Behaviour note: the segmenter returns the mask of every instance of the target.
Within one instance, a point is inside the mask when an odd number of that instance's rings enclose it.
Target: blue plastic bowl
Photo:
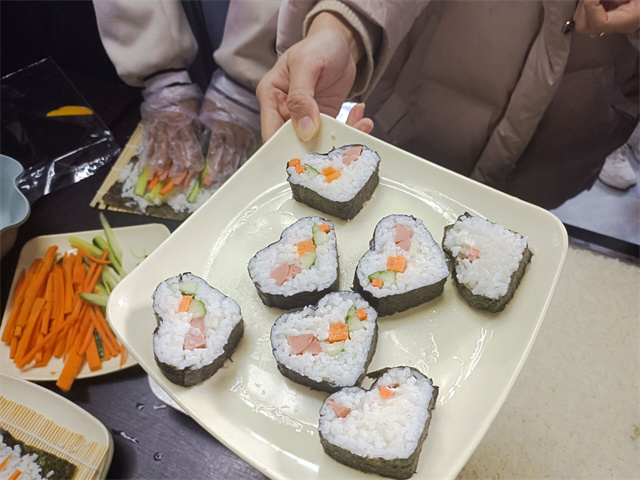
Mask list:
[[[24,171],[20,163],[10,157],[4,155],[0,155],[0,259],[11,249],[15,242],[17,235],[19,226],[26,221],[30,213],[30,204],[26,198],[17,187],[17,181]]]

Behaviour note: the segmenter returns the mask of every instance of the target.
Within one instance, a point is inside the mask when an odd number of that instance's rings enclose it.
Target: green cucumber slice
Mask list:
[[[149,172],[149,168],[146,164],[142,169],[139,176],[134,189],[134,194],[140,197],[144,197],[147,187]]]
[[[304,268],[309,269],[314,265],[316,261],[317,255],[315,251],[311,252],[309,252],[304,255],[299,257],[301,263]]]
[[[313,178],[318,175],[320,174],[320,172],[309,164],[304,164],[307,170],[309,178]]]
[[[345,341],[339,341],[341,342],[329,343],[323,343],[323,350],[326,355],[333,357],[344,351],[344,349]]]
[[[312,227],[312,235],[313,241],[316,246],[318,246],[322,245],[328,241],[329,237],[329,235],[322,230],[316,223]]]
[[[364,328],[361,321],[357,315],[355,306],[352,306],[349,310],[346,317],[346,321],[348,328],[350,332],[362,329]]]
[[[396,285],[396,271],[387,270],[385,271],[379,271],[369,275],[368,278],[370,282],[376,278],[382,280],[383,284],[387,284]]]
[[[195,295],[197,291],[197,282],[180,282],[179,284],[179,288],[180,292],[184,295]]]
[[[206,309],[204,303],[201,301],[193,299],[190,304],[188,312],[192,314],[194,319],[195,318],[204,317],[206,314]]]
[[[109,296],[107,295],[92,293],[85,293],[81,292],[77,294],[81,299],[106,308]]]

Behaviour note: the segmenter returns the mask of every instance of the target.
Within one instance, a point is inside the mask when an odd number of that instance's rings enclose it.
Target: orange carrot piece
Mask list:
[[[382,280],[378,278],[374,278],[371,282],[372,286],[379,288],[382,288],[383,284],[383,282]]]
[[[127,355],[127,351],[123,345],[120,345],[121,353],[121,355],[119,367],[122,368],[123,368],[124,364],[125,364]]]
[[[288,166],[295,166],[300,165],[301,161],[299,158],[293,158],[288,162]]]
[[[348,327],[346,323],[331,323],[330,327],[328,342],[332,343],[349,339],[349,332]]]
[[[58,246],[52,246],[47,251],[43,260],[39,265],[34,278],[30,285],[27,285],[23,302],[26,305],[30,307],[34,304],[35,299],[53,264]],[[24,327],[27,323],[30,313],[31,308],[22,308],[16,322],[16,327]]]
[[[341,177],[341,172],[337,171],[333,173],[325,176],[327,183],[331,183]]]
[[[102,369],[102,362],[101,362],[94,335],[93,334],[93,329],[91,337],[87,350],[86,348],[86,356],[89,367],[92,372]]]
[[[51,313],[52,311],[52,300],[46,299],[45,297],[45,304],[43,310],[41,326],[41,330],[40,331],[43,335],[47,334],[50,327],[50,321],[52,317]]]
[[[12,455],[13,454],[9,454],[0,464],[0,471],[5,467]]]
[[[94,334],[95,328],[92,323],[90,318],[88,322],[88,327],[84,335],[83,342],[78,352],[81,356],[82,355],[86,354],[87,350],[88,349],[92,339],[94,339]]]
[[[183,295],[182,298],[179,308],[178,312],[187,312],[190,306],[193,296],[189,295]]]
[[[89,338],[89,331],[93,331],[91,319],[90,319],[85,315],[78,323],[80,324],[78,328],[77,334],[73,341],[72,350],[82,356],[85,352],[88,346]]]
[[[305,241],[297,243],[297,251],[299,256],[303,256],[307,253],[312,252],[316,250],[316,247],[312,239],[310,239]]]
[[[322,174],[325,176],[329,176],[334,174],[338,171],[332,166],[329,166],[322,169]]]
[[[77,254],[76,259],[73,265],[72,274],[72,284],[75,286],[82,284],[83,272],[85,269],[83,263],[83,257],[87,254],[79,247]]]
[[[105,333],[108,339],[113,346],[113,352],[114,356],[119,352],[120,346],[108,323],[103,314],[99,306],[93,305],[93,309],[96,317],[101,321],[105,328]],[[103,341],[104,343],[104,337],[102,337]]]
[[[2,342],[9,343],[12,338],[16,320],[21,308],[25,290],[30,275],[25,276],[23,268],[21,275],[22,282],[19,279],[14,292],[13,302],[10,315],[1,338]]]
[[[8,479],[9,480],[15,480],[20,476],[22,472],[20,470],[16,470]]]
[[[31,340],[31,335],[35,327],[37,321],[40,317],[42,308],[43,308],[45,301],[42,297],[35,300],[26,324],[24,332],[18,343],[18,348],[14,360],[15,364],[19,364],[26,352]]]
[[[15,337],[15,336],[11,338],[10,349],[10,359],[14,359],[17,351],[17,348],[19,339],[19,337]]]
[[[303,165],[296,165],[295,168],[296,173],[299,174],[304,173],[302,172],[306,171],[306,167]]]
[[[57,358],[61,358],[63,356],[65,347],[66,345],[66,340],[68,332],[68,329],[61,333],[55,342],[54,352],[54,356]]]
[[[160,180],[159,175],[155,174],[149,183],[147,187],[148,192],[149,191],[152,191],[158,183]]]
[[[56,384],[60,389],[66,392],[70,389],[74,381],[82,366],[83,356],[82,356],[75,352],[71,352],[68,357]]]
[[[173,180],[171,180],[159,191],[159,195],[164,195],[171,191],[174,187],[174,183]]]
[[[72,284],[72,280],[71,263],[76,261],[70,257],[65,257],[63,260],[64,288],[64,313],[67,314],[72,312],[74,303],[74,293]]]
[[[42,360],[36,363],[33,367],[42,367],[48,365],[49,362],[53,355],[55,346],[55,341],[49,341],[42,349]]]
[[[384,386],[383,386],[381,387],[380,387],[379,391],[381,398],[386,399],[388,399],[395,394],[395,389]]]
[[[356,310],[356,313],[360,321],[363,321],[367,319],[367,314],[365,310],[366,309],[361,308]]]
[[[328,224],[323,222],[323,223],[319,225],[319,227],[324,233],[328,233],[330,232],[330,228]]]
[[[53,270],[52,274],[53,280],[53,298],[52,313],[55,319],[61,314],[64,315],[64,278],[61,267],[57,266]]]
[[[84,256],[92,262],[96,263],[105,264],[111,264],[114,263],[110,260],[104,260],[100,258],[95,257],[87,253],[85,253]]]
[[[404,256],[398,255],[400,256],[388,257],[387,262],[387,270],[396,271],[394,272],[403,273],[405,270],[406,262]]]
[[[90,309],[89,315],[102,340],[103,346],[105,353],[109,352],[109,357],[115,356],[117,351],[117,346],[113,344],[107,333],[108,326],[103,323],[96,313],[96,309]]]

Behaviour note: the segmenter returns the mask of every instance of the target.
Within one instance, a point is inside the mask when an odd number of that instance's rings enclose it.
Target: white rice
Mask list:
[[[437,283],[449,275],[449,269],[443,252],[440,247],[435,241],[422,221],[407,215],[393,215],[383,218],[377,225],[374,234],[375,249],[366,253],[359,262],[356,271],[361,286],[376,297],[383,297],[394,295],[425,286]],[[381,288],[374,287],[367,277],[373,273],[387,270],[387,258],[400,255],[404,256],[406,261],[404,273],[396,273],[396,284],[385,283]],[[412,230],[411,245],[409,253],[402,249],[394,241],[396,224],[403,224]]]
[[[334,226],[332,222],[319,217],[303,217],[283,231],[279,241],[259,251],[250,261],[248,267],[251,278],[263,292],[270,294],[290,295],[304,291],[313,291],[326,289],[336,281],[338,265],[337,244]],[[299,258],[297,251],[297,244],[312,238],[312,228],[314,224],[318,224],[326,223],[330,228],[328,241],[316,247],[316,253],[317,257],[314,265],[310,268],[301,267],[302,271],[292,278],[279,285],[270,275],[273,270],[283,263],[296,264]]]
[[[498,299],[507,293],[512,274],[517,270],[528,242],[528,238],[511,231],[503,226],[478,217],[462,216],[447,233],[444,239],[443,244],[457,260],[455,265],[458,281],[468,287],[474,295],[479,295],[494,299]],[[466,257],[472,246],[479,251],[479,257],[472,262]]]
[[[416,449],[426,422],[430,415],[428,409],[434,389],[428,378],[414,373],[409,367],[398,367],[389,370],[378,380],[372,390],[366,391],[356,387],[343,389],[327,398],[352,410],[343,418],[338,418],[332,407],[325,402],[320,411],[319,430],[326,440],[355,454],[371,458],[379,457],[388,460],[399,458],[408,458]],[[394,393],[389,399],[383,399],[378,391],[381,386],[396,388]]]
[[[291,369],[317,382],[328,382],[340,386],[350,386],[355,384],[360,376],[364,372],[365,364],[375,330],[377,313],[360,295],[354,292],[336,292],[327,295],[318,302],[317,309],[306,307],[301,311],[285,314],[276,321],[271,332],[271,341],[276,360]],[[307,352],[299,355],[294,355],[287,339],[288,335],[314,334],[321,344],[328,341],[330,323],[344,323],[348,312],[352,306],[366,310],[367,318],[360,323],[366,328],[350,332],[350,338],[345,341],[344,351],[335,356],[330,356],[323,352],[316,355]]]
[[[216,190],[215,185],[207,189],[203,188],[199,193],[194,203],[188,203],[187,198],[198,178],[195,174],[190,182],[188,187],[177,187],[167,194],[166,202],[175,212],[193,212],[199,208]],[[160,206],[163,202],[157,199],[152,203],[134,193],[135,187],[141,171],[140,162],[129,162],[121,171],[120,177],[119,181],[123,183],[122,190],[122,197],[131,199],[144,213],[150,205]]]
[[[41,468],[36,462],[39,456],[35,453],[22,455],[22,447],[18,444],[12,448],[5,444],[0,434],[0,464],[9,456],[10,457],[7,463],[0,472],[0,480],[7,480],[18,469],[21,473],[18,480],[46,480],[48,474],[50,476],[55,472],[51,471],[43,476]]]
[[[375,171],[380,161],[380,157],[373,151],[362,145],[362,152],[359,158],[346,166],[342,161],[342,152],[352,147],[346,146],[334,150],[325,155],[316,153],[307,154],[300,159],[302,165],[310,165],[321,174],[311,178],[308,169],[300,174],[296,173],[295,167],[287,167],[289,182],[310,188],[329,200],[342,202],[351,200],[364,186]],[[322,170],[330,166],[343,174],[338,178],[330,183],[326,182],[326,177],[322,174]]]
[[[154,311],[160,316],[161,322],[154,336],[153,343],[154,351],[159,361],[181,369],[189,367],[196,369],[212,363],[215,359],[221,355],[232,331],[242,318],[239,305],[232,299],[209,285],[199,277],[191,274],[182,274],[182,281],[197,282],[198,286],[194,299],[204,302],[206,313],[204,320],[205,328],[206,348],[198,348],[191,350],[183,348],[185,338],[191,327],[190,323],[193,318],[192,314],[188,312],[178,312],[182,296],[179,288],[180,276],[171,277],[159,285],[153,296]]]

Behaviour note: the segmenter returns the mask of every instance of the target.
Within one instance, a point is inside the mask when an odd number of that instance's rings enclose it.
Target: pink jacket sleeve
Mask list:
[[[187,68],[194,59],[197,52],[197,44],[179,0],[94,0],[93,4],[96,14],[99,32],[105,49],[122,80],[131,86],[143,86],[143,78],[162,70]]]

